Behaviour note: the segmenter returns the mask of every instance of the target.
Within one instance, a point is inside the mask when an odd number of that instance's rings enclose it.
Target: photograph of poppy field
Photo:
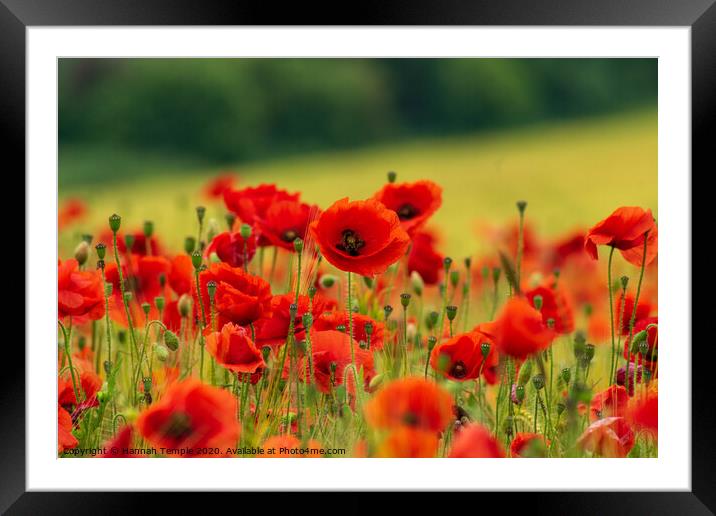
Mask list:
[[[648,59],[63,59],[59,60],[59,125],[57,317],[58,458],[272,458],[646,458],[658,456],[658,362],[657,61]]]

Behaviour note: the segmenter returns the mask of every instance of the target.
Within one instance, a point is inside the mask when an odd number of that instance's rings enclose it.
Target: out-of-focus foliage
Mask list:
[[[110,156],[113,148],[131,152],[172,155],[174,160],[211,165],[243,162],[308,151],[353,147],[420,136],[435,136],[521,125],[552,119],[611,112],[655,103],[657,92],[657,62],[653,59],[201,59],[61,59],[59,67],[59,133],[62,184],[74,184],[103,176],[62,166],[64,151],[95,152]]]

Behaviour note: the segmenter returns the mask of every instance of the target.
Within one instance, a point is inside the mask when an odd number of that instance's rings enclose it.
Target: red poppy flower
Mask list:
[[[60,262],[58,266],[58,317],[62,319],[68,316],[87,316],[94,321],[104,316],[105,310],[104,289],[101,275],[99,271],[80,271],[78,262],[72,258],[64,262]]]
[[[651,432],[655,435],[658,434],[658,393],[653,391],[637,400],[630,412],[630,419],[634,426],[639,429]]]
[[[376,394],[365,406],[365,414],[367,422],[372,426],[378,428],[394,428],[402,426],[408,426],[438,433],[444,430],[453,419],[453,402],[450,393],[433,382],[425,380],[419,377],[407,377],[390,383],[381,388]]]
[[[167,258],[159,256],[130,255],[128,261],[122,265],[122,272],[126,287],[132,294],[132,299],[130,305],[131,316],[134,324],[144,324],[145,317],[141,307],[141,303],[149,303],[150,307],[149,319],[158,318],[158,311],[154,302],[155,297],[166,294],[163,284],[170,272],[171,264]],[[113,302],[111,306],[111,315],[114,320],[126,326],[127,322],[119,281],[119,275],[116,263],[106,265],[105,274],[106,282],[113,284]]]
[[[240,427],[236,419],[236,401],[230,392],[203,384],[195,378],[172,384],[162,398],[141,413],[136,422],[137,431],[152,445],[169,449],[184,449],[188,451],[187,456],[201,456],[201,448],[218,447],[222,452],[225,448],[235,446],[240,433]]]
[[[636,321],[633,331],[634,336],[638,335],[641,331],[646,331],[646,337],[645,341],[648,347],[646,354],[642,354],[638,351],[630,354],[630,360],[635,361],[638,353],[644,366],[654,374],[658,360],[658,317],[646,317]],[[631,340],[626,338],[624,348],[624,357],[626,358],[628,353],[630,353],[631,344]]]
[[[622,318],[621,331],[621,335],[630,335],[629,327],[634,308],[634,302],[635,298],[631,295],[627,295],[624,300],[624,307],[622,310],[622,304],[621,297],[616,301],[614,312],[614,324],[617,332],[619,329],[619,321],[620,313]],[[640,298],[636,311],[635,321],[639,321],[648,318],[652,310],[652,307],[650,303],[642,298]]]
[[[478,378],[480,374],[491,377],[491,381],[495,381],[495,371],[498,361],[494,343],[490,337],[477,331],[472,331],[454,337],[435,346],[430,357],[430,364],[432,368],[443,376],[456,381],[465,381]],[[490,352],[484,365],[483,361],[482,346],[483,342],[490,344]]]
[[[542,435],[533,433],[521,432],[516,434],[510,445],[510,453],[512,457],[532,458],[537,457],[545,457],[549,443]]]
[[[484,333],[493,338],[499,352],[519,359],[524,359],[537,352],[547,349],[555,336],[555,332],[547,327],[543,322],[541,313],[534,309],[524,297],[514,297],[509,299],[494,322],[484,324],[480,326]]]
[[[347,333],[336,331],[318,331],[311,329],[311,344],[315,382],[319,391],[326,393],[331,393],[331,370],[334,363],[335,365],[334,387],[344,384],[346,367],[351,364],[350,338]],[[355,365],[358,372],[363,368],[364,387],[368,386],[375,373],[372,353],[361,349],[354,340]],[[348,392],[355,392],[353,373],[349,371],[347,385]],[[304,359],[300,366],[300,371],[305,379],[307,366]]]
[[[269,208],[275,203],[282,201],[291,201],[298,202],[300,193],[290,194],[284,190],[278,189],[274,184],[263,184],[256,187],[251,187],[240,190],[228,189],[224,191],[224,199],[227,209],[236,214],[242,222],[255,226],[258,219],[264,219]],[[258,246],[266,246],[271,245],[267,238],[259,237]]]
[[[190,255],[182,254],[172,258],[168,279],[169,284],[174,292],[179,295],[191,293],[194,287],[194,269]]]
[[[221,261],[228,264],[233,267],[243,267],[244,263],[244,255],[249,263],[256,252],[257,240],[255,234],[252,234],[246,241],[239,232],[224,232],[215,236],[205,250],[205,254],[208,258],[214,252]]]
[[[207,324],[210,319],[210,301],[206,285],[210,281],[215,281],[217,285],[215,296],[215,305],[218,323],[221,327],[228,322],[232,322],[241,326],[246,326],[264,317],[269,316],[271,312],[271,296],[270,285],[262,278],[246,273],[240,268],[236,268],[224,263],[212,263],[208,269],[200,273],[200,281],[201,293]]]
[[[458,431],[449,454],[449,458],[505,458],[504,451],[500,443],[493,437],[488,429],[478,424],[470,424]]]
[[[579,257],[586,256],[584,248],[585,234],[583,230],[579,229],[571,232],[553,242],[545,251],[545,269],[552,270],[556,268],[562,269],[566,262],[575,257]]]
[[[146,457],[147,455],[143,453],[131,453],[133,438],[133,427],[130,425],[124,425],[117,433],[115,437],[107,442],[104,446],[104,448],[109,450],[109,453],[101,456],[105,458],[135,458]]]
[[[438,450],[439,438],[435,432],[409,427],[402,426],[392,430],[382,442],[378,448],[377,455],[384,458],[434,458]]]
[[[218,364],[235,373],[253,373],[266,365],[260,352],[251,339],[250,333],[242,327],[227,322],[222,328],[220,332],[213,332],[206,338],[206,349],[216,360]]]
[[[387,184],[372,197],[374,199],[396,213],[404,230],[411,235],[418,229],[435,213],[442,203],[442,188],[430,180],[421,180],[413,183]]]
[[[635,441],[634,433],[623,417],[607,417],[593,422],[578,439],[578,444],[586,451],[602,457],[615,458],[619,457],[622,458],[626,457],[633,446]]]
[[[147,239],[142,229],[130,232],[134,239],[130,252],[131,254],[144,256],[148,254],[147,243]],[[112,256],[113,252],[113,233],[109,230],[105,230],[96,241],[104,243],[107,247],[107,252],[108,256]],[[149,254],[156,256],[164,254],[164,250],[157,237],[152,235],[149,240]],[[125,232],[117,232],[117,245],[119,254],[124,256],[127,252],[125,237]]]
[[[231,174],[222,174],[216,177],[207,183],[204,188],[204,196],[210,199],[222,199],[224,195],[224,191],[231,189],[235,182],[235,177]]]
[[[284,344],[287,339],[290,321],[290,306],[296,300],[294,293],[272,296],[270,315],[257,321],[255,326],[257,347],[261,348],[267,345],[276,348]],[[308,312],[310,304],[309,296],[299,295],[298,299],[296,315],[294,322],[294,335],[298,342],[305,338],[305,329],[303,325],[303,315]],[[313,300],[312,313],[315,321],[325,310],[327,306],[322,296],[316,295]]]
[[[432,234],[422,231],[414,234],[408,260],[408,271],[412,273],[414,271],[418,272],[426,285],[433,285],[437,284],[444,269],[443,256],[435,250],[436,239]]]
[[[383,348],[384,324],[376,321],[365,315],[353,313],[352,317],[353,325],[353,338],[359,343],[368,342],[368,336],[366,330],[366,324],[371,323],[373,330],[370,339],[370,350],[379,350]],[[335,312],[323,313],[314,321],[313,328],[319,331],[332,330],[337,330],[340,325],[344,326],[347,334],[349,331],[349,320],[348,313],[343,311],[333,311]]]
[[[62,230],[67,226],[84,217],[87,211],[86,204],[81,199],[75,198],[71,198],[66,200],[58,211],[58,230]]]
[[[554,323],[553,330],[560,334],[570,334],[574,329],[574,319],[572,305],[565,290],[560,282],[558,282],[554,276],[550,276],[538,286],[526,292],[525,296],[531,305],[535,305],[534,298],[541,295],[542,301],[540,311],[543,323],[547,325],[550,318]]]
[[[78,393],[82,401],[78,400],[75,396],[72,380],[68,371],[58,378],[58,404],[68,411],[76,421],[83,412],[89,408],[98,406],[97,394],[102,385],[102,381],[92,369],[83,366],[81,361],[75,365],[75,379],[77,386]]]
[[[383,273],[389,266],[405,254],[410,242],[408,234],[402,229],[397,215],[375,200],[358,201],[350,202],[345,198],[338,201],[321,214],[319,218],[310,225],[310,231],[325,259],[340,270],[352,272],[365,276],[370,276]]]
[[[590,417],[592,421],[606,417],[621,417],[625,416],[629,397],[624,386],[617,385],[611,385],[610,387],[598,393],[592,398],[591,405]]]
[[[647,249],[645,265],[651,263],[658,254],[657,228],[651,210],[644,210],[638,207],[621,207],[614,211],[610,216],[596,224],[587,234],[584,243],[585,249],[594,260],[598,258],[597,245],[606,245],[619,249],[624,259],[633,264],[640,267],[642,263],[644,243],[644,236],[648,231]]]
[[[284,248],[293,252],[296,238],[306,239],[307,230],[309,223],[316,219],[320,213],[320,209],[316,206],[289,200],[274,202],[266,211],[264,216],[256,218],[256,225],[262,238],[271,245]]]
[[[73,424],[71,416],[69,412],[60,406],[58,404],[58,454],[60,454],[67,450],[76,448],[78,444],[78,441],[72,433]]]

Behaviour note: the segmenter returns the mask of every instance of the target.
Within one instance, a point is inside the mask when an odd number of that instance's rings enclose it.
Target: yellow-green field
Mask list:
[[[501,223],[516,216],[514,201],[521,199],[529,201],[528,218],[539,231],[549,235],[568,230],[577,225],[588,226],[603,218],[619,205],[635,205],[651,208],[657,216],[657,116],[655,112],[641,112],[605,118],[542,125],[526,129],[429,140],[350,151],[318,154],[234,167],[243,187],[264,182],[275,183],[291,191],[301,191],[304,200],[325,207],[344,195],[355,199],[368,197],[383,184],[387,170],[396,170],[399,182],[427,178],[443,186],[443,205],[431,223],[440,228],[445,238],[442,249],[453,256],[465,256],[481,249],[475,226],[478,219]],[[139,228],[145,219],[154,220],[157,235],[171,248],[179,249],[185,235],[195,234],[196,228],[194,206],[204,202],[199,195],[202,184],[222,170],[214,169],[171,175],[165,170],[157,177],[83,188],[61,189],[59,197],[80,196],[89,204],[91,218],[76,231],[99,231],[106,228],[108,214],[122,214],[123,226]],[[223,228],[223,205],[208,206],[208,215],[218,218]],[[61,252],[69,252],[73,236],[70,230],[61,239]]]

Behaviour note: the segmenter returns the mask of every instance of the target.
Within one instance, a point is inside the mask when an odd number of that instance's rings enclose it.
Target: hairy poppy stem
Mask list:
[[[519,292],[521,288],[521,275],[522,261],[524,250],[524,215],[527,203],[524,201],[519,201],[517,205],[520,216],[519,223],[518,241],[516,262],[516,290]]]
[[[615,381],[615,333],[614,322],[613,301],[612,270],[612,263],[615,247],[611,247],[607,266],[609,298],[610,319],[611,337],[611,347],[610,374],[609,385],[612,385]]]
[[[349,339],[351,355],[351,363],[355,372],[355,353],[353,339],[353,322],[352,299],[352,273],[349,271],[347,274],[347,300],[348,306],[347,306],[349,321]]]
[[[199,302],[202,319],[202,325],[199,329],[200,343],[200,380],[203,381],[204,357],[204,341],[203,330],[206,325],[206,318],[203,300],[200,289],[199,272],[198,267],[195,270],[195,279],[197,291],[197,295]]]
[[[65,354],[68,358],[68,362],[69,370],[72,382],[73,390],[77,404],[81,403],[80,402],[80,397],[75,378],[75,371],[73,365],[71,353],[70,341],[71,335],[71,323],[70,326],[70,331],[67,330],[61,321],[58,321],[63,333],[64,340]],[[71,316],[70,318],[70,324],[71,322]]]
[[[110,312],[109,305],[109,294],[105,276],[104,267],[102,267],[101,270],[102,281],[104,293],[105,303],[105,318],[107,338],[108,352],[108,363],[109,365],[107,373],[111,370],[113,364],[112,355],[112,330],[110,317],[109,312]]]
[[[634,304],[629,324],[629,338],[628,342],[631,344],[633,340],[633,335],[638,305],[646,263],[646,259],[648,238],[649,230],[644,235],[644,242],[642,260],[639,279],[637,285],[637,289],[635,297]],[[626,355],[625,380],[625,384],[628,393],[629,387],[629,365],[631,350],[628,349]],[[636,363],[635,365],[633,375],[634,385],[636,385]]]

